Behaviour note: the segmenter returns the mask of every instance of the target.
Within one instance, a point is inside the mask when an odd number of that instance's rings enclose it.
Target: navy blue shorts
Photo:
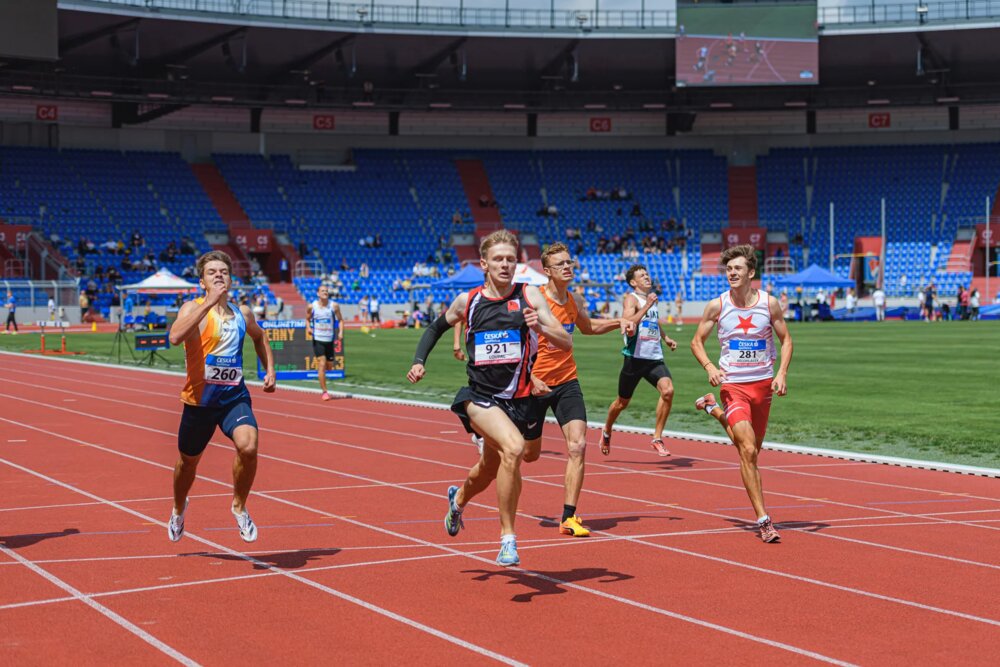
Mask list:
[[[207,446],[218,426],[228,438],[232,439],[234,430],[239,426],[251,426],[256,430],[258,426],[253,412],[250,398],[246,397],[226,406],[220,407],[203,407],[184,404],[178,435],[178,450],[188,456],[199,456]]]

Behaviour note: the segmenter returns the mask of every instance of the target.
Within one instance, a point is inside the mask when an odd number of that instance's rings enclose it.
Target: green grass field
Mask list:
[[[993,322],[890,322],[882,323],[833,323],[792,325],[795,352],[789,379],[789,395],[774,401],[767,439],[788,443],[1000,468],[1000,435],[997,416],[1000,367],[995,357],[1000,346],[1000,325]],[[464,365],[451,357],[451,337],[443,338],[429,360],[427,377],[417,386],[410,385],[405,378],[420,331],[383,329],[374,338],[348,329],[346,344],[347,380],[333,384],[344,391],[448,403],[465,379]],[[620,337],[611,335],[599,337],[575,336],[576,355],[591,420],[602,421],[616,392],[620,363]],[[721,435],[720,425],[692,408],[695,398],[710,390],[704,374],[687,348],[694,327],[688,324],[681,332],[671,331],[681,346],[667,358],[677,390],[667,429]],[[642,384],[619,423],[652,428],[656,392]],[[83,359],[109,361],[113,334],[68,334],[68,349],[87,351]],[[38,348],[38,334],[0,337],[0,349],[16,350]],[[176,371],[183,369],[183,351],[175,348],[164,353]],[[248,377],[256,377],[252,346],[246,348]]]

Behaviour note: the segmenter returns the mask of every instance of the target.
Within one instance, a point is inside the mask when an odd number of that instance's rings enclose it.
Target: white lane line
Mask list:
[[[400,623],[504,664],[522,667],[523,663],[439,630],[356,597],[288,571],[279,569],[271,564],[190,533],[189,538],[264,569],[269,570],[293,580],[396,621]],[[165,527],[166,524],[133,509],[84,490],[13,462],[0,458],[0,463],[21,471],[129,514]],[[129,456],[128,458],[163,468],[171,467],[136,457]],[[80,445],[95,446],[90,443],[77,440]],[[202,478],[217,484],[226,484],[217,480]],[[0,420],[16,423],[1,417]]]
[[[269,429],[260,430],[300,439],[311,440],[328,445],[332,445],[448,467],[466,470],[467,466],[447,463],[439,461],[346,443],[333,440]],[[344,473],[335,470],[269,455],[260,455],[261,457],[299,467],[343,476],[353,479],[379,483],[372,478]],[[163,434],[174,435],[165,431],[115,419],[53,406],[47,406],[55,410],[70,412],[133,428]],[[651,506],[662,506],[700,515],[732,520],[743,521],[735,517],[718,513],[679,506],[675,504],[652,503]],[[868,511],[882,512],[888,516],[912,518],[916,515],[885,509],[873,508],[824,500],[827,504]],[[588,490],[588,494],[641,503],[650,501],[600,491]],[[949,560],[953,557],[935,553],[915,550],[904,551],[917,556]],[[975,523],[950,521],[946,519],[939,519],[942,524],[961,525],[993,530],[999,528]],[[876,548],[885,548],[892,551],[899,551],[904,548],[867,541],[853,540],[854,542]],[[685,480],[734,490],[741,488],[730,485],[699,480]],[[525,481],[561,488],[563,484],[526,478]],[[639,474],[661,477],[656,471],[632,471]],[[803,499],[799,495],[770,492],[774,495]],[[413,492],[422,493],[436,497],[437,494],[415,489],[407,489]],[[171,412],[165,409],[150,406],[146,410],[165,412]],[[0,398],[4,396],[31,403],[29,399],[21,399],[15,396],[0,394]],[[227,445],[212,442],[213,446],[229,449]],[[496,511],[489,506],[478,503],[471,504]],[[824,535],[831,539],[841,539],[838,535]],[[124,402],[105,398],[105,401],[122,403]],[[807,534],[815,534],[811,530],[801,530]],[[426,436],[410,434],[414,437],[421,438]],[[607,468],[616,469],[606,464],[601,464]],[[117,449],[108,451],[119,453]],[[397,485],[387,484],[399,489]],[[131,455],[121,453],[127,457]]]
[[[801,455],[817,456],[859,462],[1000,478],[1000,469],[977,466],[878,455],[816,447],[796,445],[767,441],[763,444],[765,449]],[[162,387],[162,383],[154,381],[154,376],[176,378],[184,376],[184,371],[133,367],[76,359],[38,358],[25,354],[0,350],[0,354],[25,363],[23,373],[32,374],[33,368],[32,363],[43,362],[97,368],[107,375],[140,382],[145,386]],[[376,404],[383,403],[390,405],[428,408],[440,412],[449,411],[449,404],[361,394],[343,394],[343,397]],[[663,432],[669,438],[696,442],[702,444],[719,444],[731,446],[727,438],[699,433],[692,433],[667,430]],[[282,392],[318,394],[318,388],[293,385],[282,385]],[[624,425],[617,429],[623,432],[651,435],[653,429]],[[338,405],[338,411],[349,411],[371,416],[371,409],[355,409]],[[279,394],[267,400],[301,406],[302,402],[281,398]],[[444,421],[405,417],[411,420],[439,424]],[[602,424],[591,422],[587,425],[592,428],[600,428]],[[89,379],[93,376],[82,371],[76,374]],[[383,416],[399,417],[396,413],[378,413]],[[259,382],[249,381],[247,385],[260,386]],[[163,396],[163,392],[145,392]],[[847,478],[843,481],[864,482]],[[556,423],[550,416],[546,421]],[[998,501],[997,497],[983,499]],[[647,450],[628,449],[643,452]]]
[[[1,551],[41,577],[70,594],[71,599],[79,601],[96,611],[116,624],[144,641],[181,664],[191,667],[195,667],[199,664],[110,609],[96,601],[61,579],[50,573],[15,551],[5,546],[0,544]]]
[[[751,634],[725,626],[650,605],[532,571],[517,568],[517,570],[546,581],[646,611],[714,630],[743,639],[773,647],[828,663],[847,666],[852,664],[792,645]],[[466,554],[458,550],[414,537],[302,505],[279,497],[257,494],[262,497],[306,511],[385,534],[402,538],[450,553],[463,556],[491,566],[495,565],[494,560]],[[170,467],[98,445],[0,417],[0,421],[4,421],[55,437],[165,469]],[[416,622],[388,611],[295,574],[279,570],[283,575],[332,594],[388,615],[408,624]],[[79,493],[98,501],[105,499],[1,458],[0,462]],[[275,569],[271,565],[209,541],[192,533],[191,538],[210,546],[268,569]],[[509,664],[522,664],[470,644],[471,649]],[[150,521],[155,520],[125,506],[109,501],[104,501],[120,510]],[[428,631],[449,641],[466,642],[422,625]],[[230,483],[198,476],[208,482],[228,487]],[[404,487],[395,487],[417,493],[438,497],[428,492]]]
[[[749,569],[782,577],[850,593],[943,614],[993,625],[1000,626],[1000,622],[953,610],[927,605],[909,600],[889,596],[784,572],[762,568],[739,562],[686,550],[678,549],[626,536],[621,539],[659,549],[663,549],[730,565],[736,567]],[[396,531],[391,531],[372,525],[322,511],[288,500],[263,494],[257,494],[262,497],[269,498],[278,502],[326,517],[339,519],[348,523],[387,534],[411,539],[416,542],[440,548],[448,548],[416,538],[412,538]],[[79,440],[73,437],[47,431],[33,426],[10,422],[63,439],[93,447],[97,449],[164,468],[169,468],[161,464],[149,461],[109,448]],[[265,457],[309,469],[316,470],[369,482],[378,481],[367,477],[333,470],[271,456]],[[384,482],[386,486],[439,499],[439,494],[417,489],[399,486],[390,482]],[[100,417],[102,419],[139,429],[157,432],[157,429],[135,425],[108,418]],[[623,500],[635,501],[636,499],[610,494],[601,494]],[[211,443],[212,446],[230,450],[227,446],[217,443]],[[600,593],[585,587],[579,588],[584,591]],[[714,514],[695,510],[689,510],[701,514]],[[635,605],[644,608],[643,603],[636,602]],[[563,486],[555,483],[544,483],[553,486]],[[927,554],[936,557],[941,556],[937,554]],[[611,535],[605,532],[599,532],[603,535]],[[1,417],[1,421],[11,421]],[[210,480],[218,484],[226,483]],[[538,520],[537,516],[527,515]],[[803,530],[802,532],[811,533],[811,531]],[[546,575],[538,575],[544,579]],[[950,556],[944,558],[950,561]]]

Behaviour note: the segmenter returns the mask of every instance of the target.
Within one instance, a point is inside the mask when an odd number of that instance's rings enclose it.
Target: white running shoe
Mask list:
[[[173,542],[179,541],[183,535],[184,531],[184,517],[189,499],[186,499],[184,511],[179,515],[177,515],[172,512],[168,524],[168,538]]]
[[[482,455],[483,451],[484,443],[484,439],[474,432],[471,436],[471,441],[477,448],[479,454]]]
[[[233,513],[237,523],[240,533],[240,537],[246,542],[253,542],[257,540],[258,534],[257,527],[248,513],[245,509],[241,514]]]

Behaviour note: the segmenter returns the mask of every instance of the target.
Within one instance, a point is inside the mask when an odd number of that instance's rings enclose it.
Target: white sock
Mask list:
[[[514,542],[516,541],[516,534],[506,534],[501,536],[501,543]]]
[[[757,524],[761,524],[770,519],[769,515],[765,514],[764,516],[757,519]]]
[[[713,403],[704,407],[704,410],[709,416],[713,416],[712,415],[713,410],[717,407],[717,404]]]

